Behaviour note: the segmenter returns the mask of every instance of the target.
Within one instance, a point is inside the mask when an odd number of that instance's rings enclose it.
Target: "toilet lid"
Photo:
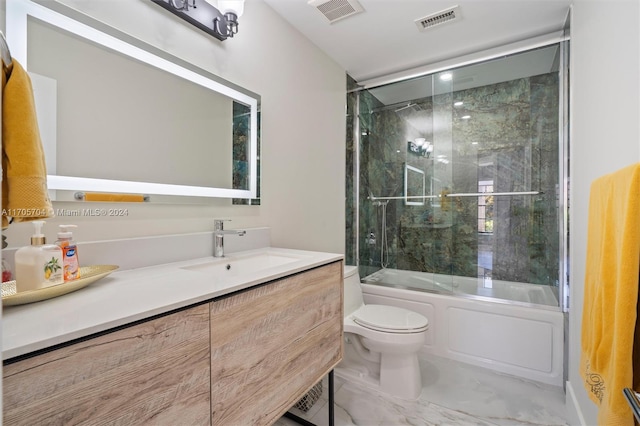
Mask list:
[[[428,319],[418,313],[402,308],[384,305],[365,305],[353,313],[353,320],[358,324],[364,327],[380,331],[400,333],[413,333],[422,331],[427,329],[428,325]]]

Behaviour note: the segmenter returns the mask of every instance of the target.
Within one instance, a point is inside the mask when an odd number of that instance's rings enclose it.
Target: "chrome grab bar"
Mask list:
[[[517,192],[489,192],[467,193],[453,193],[438,195],[412,196],[378,197],[371,195],[366,198],[372,201],[381,200],[394,200],[417,199],[429,199],[442,198],[465,197],[490,196],[507,196],[530,195],[539,195],[545,193],[541,191],[521,191]]]

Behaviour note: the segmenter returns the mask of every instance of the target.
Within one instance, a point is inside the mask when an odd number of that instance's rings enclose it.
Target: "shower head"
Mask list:
[[[410,108],[417,106],[417,105],[418,104],[409,102],[407,105],[403,106],[400,107],[395,109],[394,112],[396,112],[396,113],[404,110]]]
[[[419,104],[420,100],[417,102],[413,101],[409,101],[399,102],[380,107],[374,108],[368,111],[370,114],[382,112],[386,111],[398,113],[407,110],[406,112],[418,112],[423,111],[423,107]]]

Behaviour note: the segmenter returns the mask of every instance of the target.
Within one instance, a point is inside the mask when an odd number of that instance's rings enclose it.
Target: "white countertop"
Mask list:
[[[79,338],[153,316],[208,300],[305,270],[343,259],[343,255],[339,254],[275,248],[269,247],[230,254],[225,259],[232,260],[261,253],[295,257],[292,261],[283,265],[268,267],[255,272],[229,274],[219,278],[214,278],[202,272],[182,268],[214,260],[210,257],[114,272],[110,275],[78,291],[44,301],[18,306],[4,307],[2,317],[2,348],[4,360]]]

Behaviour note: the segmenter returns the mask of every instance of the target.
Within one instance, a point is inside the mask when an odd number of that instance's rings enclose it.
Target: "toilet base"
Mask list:
[[[336,375],[350,382],[356,383],[391,396],[407,400],[417,400],[420,396],[422,388],[422,382],[417,353],[405,354],[381,354],[379,363],[372,362],[361,357],[352,343],[348,339],[345,343],[344,359],[335,369]]]
[[[418,361],[417,353],[413,353],[407,355],[387,354],[383,354],[381,358],[380,381],[380,387],[383,392],[405,399],[414,400],[419,399],[422,389],[422,385],[421,374]]]

